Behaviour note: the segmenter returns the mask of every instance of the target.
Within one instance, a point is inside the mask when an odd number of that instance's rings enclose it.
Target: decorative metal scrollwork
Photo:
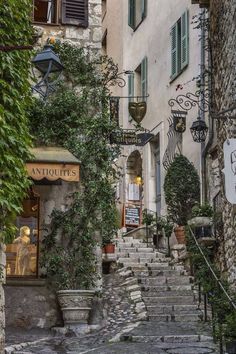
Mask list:
[[[173,121],[173,116],[170,116],[168,119],[169,126],[169,130],[167,134],[168,140],[166,151],[165,151],[162,163],[164,168],[167,170],[170,166],[176,156],[181,154],[182,146],[182,133],[179,133],[175,131]]]
[[[197,107],[201,111],[206,113],[209,109],[209,93],[207,89],[203,89],[205,90],[199,90],[195,92],[195,94],[190,92],[185,95],[183,94],[178,95],[176,98],[173,98],[168,101],[168,103],[171,108],[176,108],[177,105],[177,107],[187,111],[191,110],[193,107]]]

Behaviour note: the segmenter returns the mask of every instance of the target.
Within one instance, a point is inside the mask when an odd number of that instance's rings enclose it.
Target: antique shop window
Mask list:
[[[74,25],[84,27],[88,27],[88,0],[33,0],[34,7],[33,14],[33,21],[38,23],[51,24],[58,24],[60,23],[68,25]]]
[[[184,13],[178,20],[171,29],[171,79],[173,79],[179,75],[188,64],[189,58],[189,18],[188,11],[185,11]]]
[[[31,191],[29,195],[23,202],[23,210],[21,214],[17,217],[16,222],[17,231],[15,237],[10,244],[6,245],[6,272],[8,277],[37,277],[38,273],[38,258],[39,236],[39,196],[35,194]]]
[[[129,0],[128,6],[128,24],[132,29],[136,29],[146,16],[147,10],[147,0]]]

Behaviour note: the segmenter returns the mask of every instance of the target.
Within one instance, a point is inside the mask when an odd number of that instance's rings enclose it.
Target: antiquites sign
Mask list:
[[[44,178],[48,179],[46,180],[54,181],[60,179],[70,182],[79,182],[79,165],[71,164],[59,164],[53,163],[49,164],[43,163],[27,163],[26,166],[29,176],[33,178],[35,180],[41,180]]]
[[[223,147],[224,155],[224,168],[222,171],[225,175],[225,194],[228,201],[232,204],[236,204],[236,139],[227,139],[224,143]]]

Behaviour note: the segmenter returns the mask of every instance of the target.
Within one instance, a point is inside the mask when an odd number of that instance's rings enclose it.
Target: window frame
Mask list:
[[[189,63],[189,12],[190,11],[186,10],[171,28],[170,34],[171,40],[171,69],[170,82],[174,81],[187,67]]]
[[[60,25],[60,20],[59,15],[60,11],[59,11],[61,3],[61,0],[54,0],[55,2],[55,22],[50,23],[46,22],[38,21],[34,20],[34,15],[35,7],[34,2],[35,4],[35,0],[33,0],[33,4],[32,17],[32,23],[38,25],[36,24],[51,26],[56,26]],[[47,2],[46,0],[45,2]]]
[[[141,22],[140,20],[137,24],[136,21],[137,9],[137,5],[136,1],[138,0],[129,0],[128,3],[128,25],[134,30],[132,31],[136,31],[141,24],[145,19],[147,16],[147,0],[141,0],[141,6],[140,10],[141,16]]]

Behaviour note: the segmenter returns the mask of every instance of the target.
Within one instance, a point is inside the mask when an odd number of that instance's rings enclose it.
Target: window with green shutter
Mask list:
[[[147,0],[128,0],[128,24],[131,28],[135,30],[139,25],[145,18],[147,14]]]
[[[179,75],[188,64],[189,60],[189,20],[188,11],[185,11],[184,13],[173,26],[171,29],[171,79],[173,79]]]
[[[147,88],[148,70],[148,61],[146,56],[142,61],[141,64],[141,96],[143,97],[143,101],[146,101],[147,92]]]
[[[132,73],[133,74],[129,74],[128,77],[128,102],[132,102],[133,101],[134,91],[134,74]],[[131,119],[132,119],[130,115],[129,116],[129,121],[131,121]]]

